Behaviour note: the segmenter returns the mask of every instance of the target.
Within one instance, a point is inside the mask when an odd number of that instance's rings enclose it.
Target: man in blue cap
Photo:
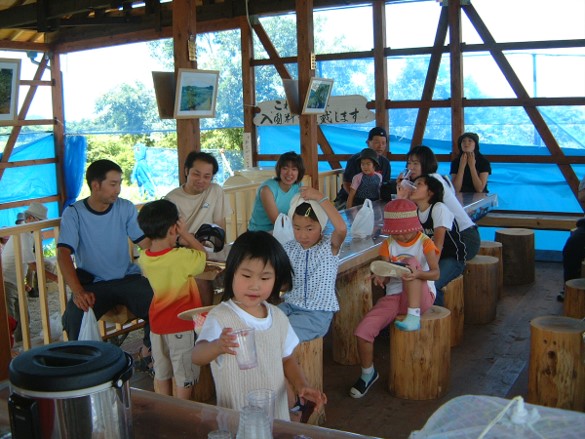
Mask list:
[[[390,162],[385,156],[388,143],[388,137],[385,129],[380,127],[376,127],[369,130],[368,138],[366,142],[367,146],[378,154],[379,170],[382,176],[382,183],[390,181],[391,169]],[[354,176],[361,172],[360,161],[360,153],[358,152],[351,157],[347,162],[343,175],[343,180],[342,187],[338,193],[335,202],[336,209],[344,209],[346,204],[352,180]]]

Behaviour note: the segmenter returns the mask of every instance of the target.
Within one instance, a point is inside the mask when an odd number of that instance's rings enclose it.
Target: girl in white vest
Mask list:
[[[283,312],[267,301],[277,302],[282,289],[292,284],[292,270],[289,259],[278,241],[269,233],[261,231],[247,231],[235,240],[226,260],[224,301],[208,313],[192,354],[192,361],[198,365],[210,364],[215,384],[218,406],[239,410],[245,405],[246,394],[251,390],[265,388],[273,390],[275,395],[275,419],[290,420],[289,409],[296,399],[287,397],[287,380],[297,391],[300,399],[314,402],[318,411],[327,400],[326,396],[318,390],[310,387],[293,354],[299,340]],[[238,345],[232,331],[252,327],[255,331],[257,366],[249,369],[241,370],[238,366],[235,355]]]

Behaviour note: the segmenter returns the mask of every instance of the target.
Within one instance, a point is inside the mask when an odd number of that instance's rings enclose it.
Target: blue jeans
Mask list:
[[[434,304],[440,306],[444,306],[444,295],[443,288],[452,280],[462,274],[465,268],[465,263],[453,258],[441,258],[439,261],[440,275],[439,279],[435,283],[437,294]]]

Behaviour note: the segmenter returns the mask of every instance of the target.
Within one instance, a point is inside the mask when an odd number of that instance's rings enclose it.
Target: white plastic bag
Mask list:
[[[99,331],[97,320],[94,313],[93,309],[89,307],[89,311],[85,312],[82,319],[78,340],[91,341],[102,341]]]
[[[295,239],[292,224],[291,218],[287,215],[281,212],[276,219],[273,231],[273,236],[282,244]]]
[[[350,228],[350,234],[352,238],[358,239],[365,238],[373,234],[374,226],[374,213],[371,200],[365,198],[364,204],[354,218],[353,222]]]

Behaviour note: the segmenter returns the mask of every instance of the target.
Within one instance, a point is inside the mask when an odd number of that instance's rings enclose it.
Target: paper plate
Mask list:
[[[198,315],[203,313],[208,312],[216,306],[214,305],[210,305],[212,306],[207,306],[203,307],[195,308],[188,310],[182,312],[177,315],[180,319],[191,321],[189,320],[194,320],[197,316]]]
[[[407,267],[389,262],[383,261],[373,261],[370,265],[370,271],[378,276],[387,277],[396,277],[400,278],[405,274],[410,274],[412,271]]]

